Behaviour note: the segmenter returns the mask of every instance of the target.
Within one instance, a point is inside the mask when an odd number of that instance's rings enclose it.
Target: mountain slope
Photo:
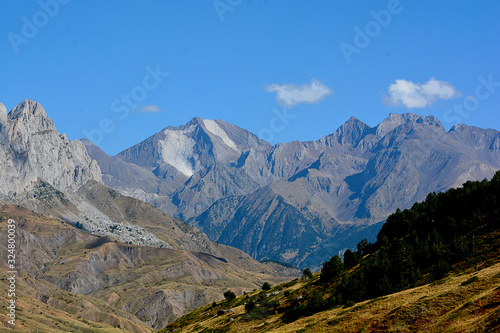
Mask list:
[[[186,125],[176,128],[170,127],[114,157],[92,155],[101,164],[106,165],[100,160],[121,159],[156,175],[161,185],[166,181],[172,186],[165,190],[159,190],[160,186],[148,190],[121,177],[118,171],[104,172],[104,182],[110,186],[115,186],[110,179],[121,184],[114,187],[122,193],[139,196],[164,211],[196,225],[214,240],[244,249],[259,259],[287,260],[293,264],[319,266],[326,258],[327,250],[341,251],[353,245],[338,235],[345,231],[354,234],[364,232],[358,239],[377,233],[376,224],[386,219],[390,212],[398,208],[408,208],[413,202],[423,200],[427,193],[457,187],[466,181],[491,177],[500,167],[500,132],[461,125],[446,132],[437,118],[406,114],[391,114],[377,126],[371,127],[353,117],[331,134],[316,141],[282,143],[272,146],[244,130],[219,120],[212,121],[195,118]],[[279,222],[275,204],[271,204],[273,198],[279,198],[280,202],[295,213],[285,215],[290,220]],[[270,251],[266,255],[255,248],[256,244]],[[293,226],[295,234],[288,234],[285,225]],[[246,212],[243,227],[238,223],[242,217],[242,212]],[[146,184],[152,179],[149,174]]]
[[[176,128],[169,127],[138,144],[122,152],[115,157],[108,156],[91,144],[86,143],[90,156],[103,165],[105,184],[118,190],[122,193],[143,199],[173,216],[183,219],[198,215],[217,199],[229,195],[239,195],[252,192],[265,182],[265,176],[247,172],[242,168],[233,167],[244,160],[261,160],[262,152],[269,149],[270,145],[251,133],[221,120],[210,120],[195,118],[187,124]],[[131,184],[128,177],[131,173],[147,178],[146,184]],[[141,172],[136,166],[143,168]],[[156,182],[151,176],[157,177]],[[253,166],[259,170],[260,166]]]
[[[439,193],[430,193],[424,202],[415,204],[409,209],[391,214],[379,233],[375,244],[364,241],[359,242],[356,252],[346,251],[342,260],[337,254],[323,265],[322,271],[314,276],[305,272],[301,280],[296,280],[232,300],[227,300],[214,306],[201,308],[179,319],[164,329],[184,332],[207,330],[230,332],[243,330],[251,332],[319,332],[323,331],[354,332],[365,331],[376,332],[399,331],[460,332],[497,332],[500,328],[500,217],[499,211],[500,185],[500,170],[489,180],[468,182],[461,188]]]
[[[266,281],[284,281],[267,274],[273,271],[265,265],[257,263],[238,250],[237,258],[228,257],[239,266],[232,264],[223,257],[217,257],[206,253],[126,244],[117,241],[110,237],[94,236],[66,224],[62,221],[47,217],[16,206],[4,205],[0,207],[0,265],[7,270],[7,219],[16,220],[17,237],[16,266],[18,280],[17,290],[21,293],[17,304],[23,304],[19,314],[24,327],[34,329],[37,324],[38,310],[49,311],[53,314],[45,325],[54,325],[57,321],[62,327],[70,328],[70,321],[74,327],[120,327],[132,332],[147,332],[153,328],[160,328],[189,310],[221,298],[226,288],[249,291]],[[233,252],[222,246],[220,255]]]
[[[259,260],[264,260],[268,259],[294,263],[304,267],[317,267],[331,252],[335,253],[342,250],[347,246],[354,247],[360,238],[374,238],[380,227],[379,223],[372,226],[361,226],[350,224],[341,224],[331,219],[325,222],[307,211],[307,207],[300,209],[286,202],[285,198],[269,186],[245,196],[229,197],[219,200],[206,211],[196,218],[188,221],[188,223],[204,231],[210,239],[215,239],[221,243],[237,247]]]
[[[356,303],[351,306],[334,308],[285,324],[280,321],[280,314],[268,315],[256,313],[248,315],[243,304],[249,301],[243,297],[237,299],[225,314],[217,315],[218,309],[226,306],[222,302],[215,308],[207,306],[194,311],[159,332],[175,329],[179,332],[218,332],[277,332],[302,332],[306,333],[325,332],[356,333],[361,331],[372,332],[390,332],[394,331],[405,332],[463,332],[467,333],[478,332],[497,332],[500,327],[500,317],[499,312],[500,296],[497,288],[500,283],[500,264],[496,263],[490,267],[454,275],[436,284],[428,284],[385,296]],[[279,295],[268,297],[268,304],[292,302],[301,294],[309,282],[299,281],[291,286],[283,285],[272,289],[271,293],[277,291]],[[258,297],[259,292],[248,294],[249,298]]]

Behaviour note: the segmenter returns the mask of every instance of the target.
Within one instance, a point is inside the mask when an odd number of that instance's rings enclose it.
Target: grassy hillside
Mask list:
[[[6,305],[9,300],[7,293],[8,287],[7,273],[6,231],[7,219],[11,218],[16,221],[18,229],[16,244],[18,248],[16,252],[16,268],[18,272],[16,282],[17,309],[15,327],[9,324],[5,311],[0,312],[0,331],[19,332],[30,332],[37,329],[41,332],[126,332],[150,332],[152,329],[137,319],[134,315],[113,307],[109,303],[106,299],[100,299],[91,295],[82,295],[67,291],[57,287],[41,276],[56,276],[64,273],[74,265],[80,251],[81,257],[90,255],[94,250],[86,249],[86,245],[95,243],[99,238],[94,236],[82,234],[72,227],[58,220],[47,217],[16,206],[8,205],[1,205],[0,210],[0,265],[3,272],[0,279],[0,289],[5,292],[0,293],[0,303]]]
[[[232,305],[226,305],[234,311],[218,315],[219,308],[227,307],[223,302],[215,307],[207,306],[197,310],[168,326],[163,332],[173,331],[178,332],[343,332],[412,332],[421,330],[427,332],[494,332],[500,328],[500,258],[497,258],[497,263],[487,268],[475,270],[471,269],[465,273],[453,274],[442,280],[378,298],[356,303],[350,306],[339,306],[284,324],[278,311],[294,303],[299,295],[307,295],[309,283],[299,282],[293,286],[280,286],[275,289],[284,291],[279,295],[266,297],[267,304],[281,303],[274,312],[271,306],[258,303],[259,311],[246,312],[244,303],[249,301],[245,296],[236,299]],[[250,294],[249,298],[259,297],[259,292]],[[267,316],[265,312],[274,313]]]
[[[490,181],[468,182],[462,188],[438,194],[430,194],[424,202],[415,204],[411,209],[397,212],[390,217],[379,234],[375,245],[360,241],[357,251],[345,252],[343,260],[336,256],[324,264],[321,271],[309,279],[305,278],[277,286],[268,291],[261,291],[199,309],[167,326],[162,332],[228,332],[237,331],[260,332],[341,332],[407,331],[454,332],[491,332],[500,328],[500,171]]]
[[[257,262],[247,267],[240,267],[230,262],[249,262],[243,258],[231,258],[240,251],[221,252],[228,255],[227,259],[199,252],[125,244],[108,237],[101,237],[88,234],[60,220],[34,213],[18,206],[2,205],[0,209],[0,266],[3,272],[0,278],[0,289],[8,291],[7,270],[7,219],[15,219],[17,228],[16,249],[16,268],[18,272],[16,281],[17,305],[16,329],[20,331],[62,332],[149,332],[154,328],[160,328],[187,311],[221,298],[224,290],[231,288],[240,293],[253,290],[266,281],[281,282],[289,279],[269,275],[272,270]],[[5,311],[0,311],[0,332],[10,329]],[[3,291],[0,295],[0,303],[6,305],[8,301],[7,293]]]

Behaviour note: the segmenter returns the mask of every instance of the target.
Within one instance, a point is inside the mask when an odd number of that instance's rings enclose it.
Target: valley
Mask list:
[[[372,128],[353,117],[333,133],[317,141],[271,145],[250,132],[223,121],[197,118],[178,128],[170,127],[116,156],[110,156],[88,141],[70,141],[59,132],[40,104],[26,99],[7,114],[2,105],[0,133],[2,164],[0,171],[1,265],[7,267],[6,220],[18,220],[18,245],[19,330],[41,328],[56,332],[55,327],[88,331],[111,331],[150,332],[164,327],[190,311],[210,303],[222,301],[226,291],[250,295],[266,282],[275,286],[298,277],[306,266],[317,272],[331,256],[355,248],[361,238],[374,241],[393,209],[406,208],[423,199],[432,191],[443,192],[469,181],[492,177],[500,162],[500,132],[459,125],[446,132],[437,119],[408,113],[401,115],[392,114],[378,126]],[[8,328],[8,317],[3,316],[2,323]],[[52,315],[41,317],[48,310]]]

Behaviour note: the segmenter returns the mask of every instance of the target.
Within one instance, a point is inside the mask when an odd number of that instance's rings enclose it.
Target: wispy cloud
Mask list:
[[[389,106],[403,106],[410,109],[413,108],[422,108],[430,106],[439,99],[452,99],[461,96],[461,94],[454,86],[447,82],[441,81],[431,77],[426,83],[416,83],[402,79],[398,79],[388,87],[389,96],[384,98],[383,103]]]
[[[139,107],[135,110],[145,113],[149,112],[153,113],[156,113],[162,110],[161,109],[159,106],[155,105],[148,105],[140,107]]]
[[[321,82],[313,78],[311,84],[305,84],[298,86],[294,84],[274,84],[266,86],[266,90],[269,92],[276,92],[276,99],[279,103],[279,104],[288,108],[292,108],[298,104],[307,103],[317,103],[327,96],[333,94],[332,90]]]

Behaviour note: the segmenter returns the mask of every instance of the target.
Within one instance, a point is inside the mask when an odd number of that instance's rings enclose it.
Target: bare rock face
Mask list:
[[[226,196],[246,194],[257,190],[259,186],[267,183],[264,153],[271,148],[270,144],[250,132],[221,120],[211,120],[194,118],[185,125],[178,127],[168,127],[140,143],[123,151],[115,157],[106,156],[90,143],[86,143],[90,155],[102,165],[105,184],[116,189],[122,194],[135,196],[144,200],[176,218],[186,219],[200,214],[218,199]],[[129,178],[123,178],[124,173],[135,173],[134,165],[143,169],[142,173],[145,177],[145,181],[131,186]],[[123,169],[107,168],[108,165],[121,165]],[[151,178],[152,174],[157,178],[155,183]]]
[[[280,143],[272,146],[245,130],[219,120],[212,121],[195,118],[184,126],[176,128],[170,127],[114,157],[102,156],[89,152],[104,167],[110,159],[116,164],[127,162],[130,169],[134,165],[157,176],[157,182],[178,183],[167,191],[158,191],[159,186],[147,188],[130,181],[130,177],[124,177],[114,168],[103,169],[106,184],[122,192],[143,198],[163,211],[187,221],[207,234],[211,240],[240,248],[259,260],[268,259],[288,262],[304,267],[317,267],[325,260],[363,238],[376,235],[381,222],[398,208],[403,209],[425,198],[428,193],[460,186],[468,180],[479,180],[490,177],[500,168],[500,134],[497,130],[458,125],[447,132],[436,117],[405,113],[390,115],[377,126],[372,127],[353,117],[331,134],[317,141]],[[154,183],[148,179],[141,184]]]
[[[90,158],[84,145],[79,141],[69,141],[65,134],[59,134],[54,125],[53,121],[49,118],[41,105],[31,100],[25,100],[6,115],[5,105],[0,104],[0,196],[7,197],[16,197],[23,193],[33,190],[38,180],[43,180],[61,191],[74,191],[91,179],[102,182],[100,169],[97,163]]]

